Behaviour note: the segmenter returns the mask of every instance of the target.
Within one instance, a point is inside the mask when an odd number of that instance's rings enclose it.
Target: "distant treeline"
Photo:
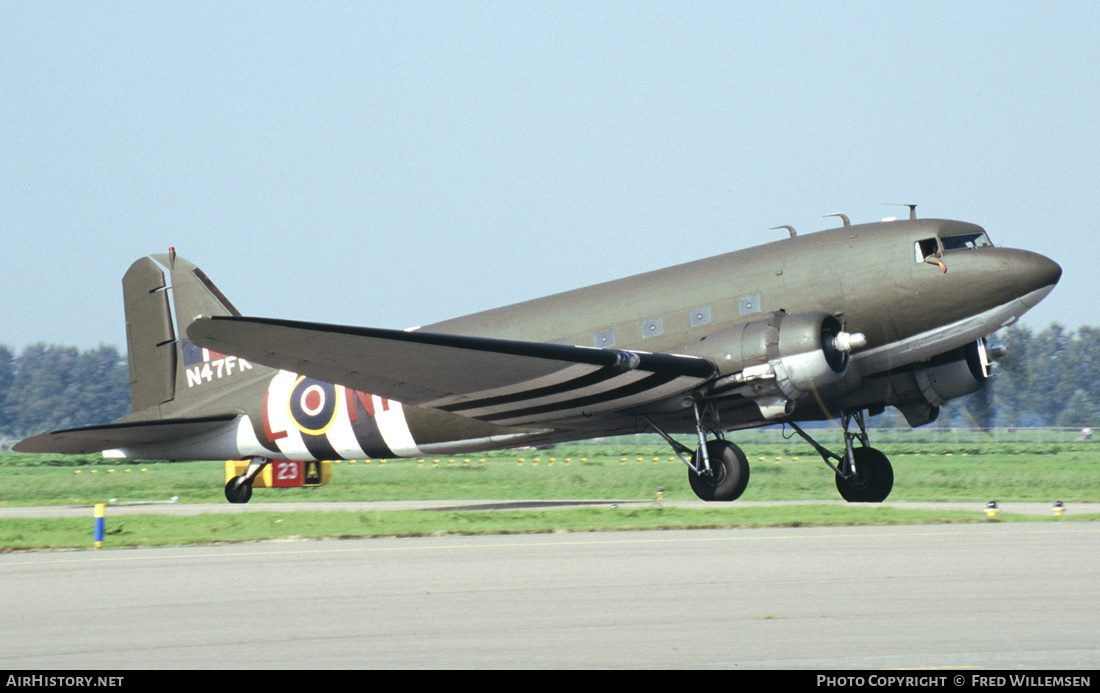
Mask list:
[[[994,376],[983,390],[958,402],[954,414],[961,408],[968,413],[976,427],[1092,427],[1100,422],[1100,328],[1084,326],[1069,332],[1057,322],[1037,333],[1017,325],[1000,332],[989,341],[1005,343],[1009,353],[997,361],[993,370]]]
[[[1100,328],[1082,327],[1072,332],[1056,323],[1037,333],[1020,326],[1011,326],[990,339],[1008,346],[1008,354],[996,362],[995,375],[982,391],[948,404],[935,425],[955,427],[1080,427],[1100,425]],[[73,347],[36,344],[17,354],[0,344],[0,439],[13,440],[47,430],[108,423],[130,412],[129,379],[127,361],[114,347],[105,346],[82,352]],[[890,408],[887,415],[870,419],[877,426],[904,425],[902,417]]]
[[[107,423],[131,412],[128,365],[126,359],[113,347],[105,346],[82,352],[74,347],[62,347],[40,343],[26,347],[19,356],[0,344],[0,439],[15,440],[41,431]]]

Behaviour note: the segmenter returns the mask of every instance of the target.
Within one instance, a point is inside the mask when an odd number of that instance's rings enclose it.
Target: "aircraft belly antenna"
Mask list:
[[[823,217],[829,217],[834,216],[839,217],[842,221],[844,227],[848,227],[852,225],[848,216],[842,213],[832,213],[830,214],[823,215]]]
[[[794,227],[790,225],[780,225],[782,226],[772,227],[768,230],[786,229],[789,233],[791,238],[797,237],[797,233]]]

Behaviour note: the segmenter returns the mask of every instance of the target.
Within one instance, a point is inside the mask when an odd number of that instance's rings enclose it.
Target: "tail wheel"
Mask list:
[[[836,478],[836,485],[843,498],[849,502],[883,502],[891,492],[894,478],[892,467],[887,457],[877,449],[866,447],[857,447],[852,450],[856,468],[856,475],[846,478],[837,473]]]
[[[711,468],[711,475],[699,474],[694,471],[689,471],[689,481],[693,490],[700,499],[707,501],[732,501],[741,496],[747,486],[750,473],[748,462],[743,452],[738,446],[723,440],[712,440],[705,445]],[[697,469],[703,464],[698,449],[693,455],[692,462]]]
[[[227,500],[231,503],[246,503],[251,499],[253,488],[251,483],[239,483],[243,477],[239,476],[231,479],[225,486],[225,495]]]

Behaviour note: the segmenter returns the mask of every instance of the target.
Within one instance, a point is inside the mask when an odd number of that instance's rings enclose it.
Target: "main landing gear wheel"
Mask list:
[[[251,499],[253,488],[251,482],[242,482],[243,476],[239,476],[231,479],[225,486],[225,495],[227,500],[231,503],[246,503]]]
[[[706,449],[711,468],[711,474],[707,475],[689,471],[689,481],[693,490],[700,499],[707,501],[734,501],[744,492],[749,480],[750,471],[746,457],[739,447],[725,440],[712,440],[706,443]],[[699,449],[692,456],[692,463],[698,470],[703,464]]]
[[[841,455],[828,451],[792,421],[785,422],[797,433],[815,448],[825,462],[836,474],[835,483],[842,497],[849,502],[882,502],[887,498],[892,488],[894,476],[890,462],[884,454],[870,446],[864,419],[864,410],[846,410],[841,413],[841,423],[844,433],[845,453]],[[856,420],[859,432],[855,433],[848,431],[851,420]],[[853,446],[857,439],[861,446]],[[835,466],[831,460],[836,460]]]
[[[884,501],[891,492],[894,478],[892,467],[887,457],[877,449],[866,447],[857,447],[852,449],[856,470],[855,474],[846,478],[840,474],[836,474],[836,486],[843,498],[849,502],[866,502],[875,503]]]

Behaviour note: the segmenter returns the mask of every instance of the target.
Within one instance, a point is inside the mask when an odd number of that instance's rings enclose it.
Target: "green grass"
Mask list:
[[[190,545],[268,540],[538,533],[664,529],[738,528],[967,523],[986,523],[992,521],[979,512],[914,510],[872,506],[716,507],[697,511],[654,504],[542,510],[339,512],[257,512],[192,516],[138,515],[111,517],[108,510],[104,547],[113,548]],[[92,542],[91,518],[0,519],[0,552],[42,549],[88,548]],[[1100,514],[1035,517],[1000,513],[994,521],[1100,521]]]
[[[693,500],[684,464],[670,460],[666,449],[600,450],[579,446],[538,452],[507,452],[457,457],[334,465],[331,484],[313,489],[256,489],[251,504],[275,501],[357,501],[428,499],[615,499],[634,500],[653,499],[660,487],[669,500]],[[1100,501],[1100,449],[1081,452],[1018,454],[891,454],[896,482],[890,500],[927,501]],[[116,498],[123,501],[179,499],[183,503],[224,502],[222,462],[107,464],[69,466],[0,466],[0,507],[28,505],[88,505]],[[838,499],[833,474],[815,453],[792,455],[784,449],[747,450],[752,476],[743,500],[791,500]]]
[[[737,527],[989,521],[981,513],[911,510],[855,505],[753,508],[722,504],[702,509],[683,509],[646,503],[607,507],[532,510],[250,513],[182,517],[155,515],[107,516],[107,546],[152,546],[297,537],[421,536],[443,533],[503,533],[699,527]],[[271,502],[301,501],[589,499],[652,501],[661,488],[664,500],[694,500],[683,463],[669,460],[668,448],[579,445],[543,451],[503,452],[453,457],[334,465],[331,484],[315,489],[256,489],[250,506]],[[1100,450],[1091,446],[1012,455],[991,444],[977,454],[955,450],[913,455],[883,447],[893,462],[896,480],[890,501],[1019,502],[1025,501],[1079,503],[1100,501]],[[114,499],[126,501],[179,499],[181,503],[224,502],[222,462],[106,464],[99,458],[79,458],[67,467],[58,456],[0,456],[0,507],[31,505],[90,505]],[[743,500],[838,500],[833,474],[816,455],[795,444],[746,447],[752,476]],[[87,519],[0,519],[0,551],[90,546],[91,512]],[[1062,520],[1096,520],[1100,516],[1071,511]],[[997,521],[1018,519],[1001,512]]]

